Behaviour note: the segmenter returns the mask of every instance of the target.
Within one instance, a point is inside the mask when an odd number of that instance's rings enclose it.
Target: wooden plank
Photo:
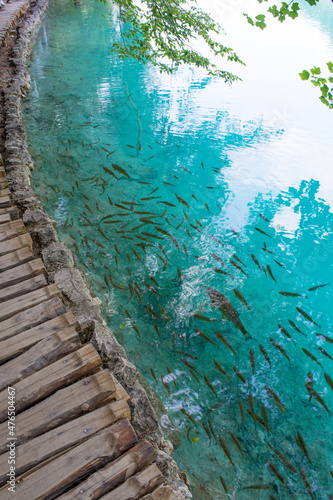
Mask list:
[[[39,276],[31,278],[20,283],[10,286],[6,288],[0,289],[0,303],[5,302],[9,300],[27,293],[38,289],[47,286],[47,282],[44,275],[39,275]]]
[[[16,416],[16,423],[15,434],[17,446],[52,429],[78,417],[103,405],[108,398],[115,393],[115,379],[108,370],[104,370],[81,380],[65,388],[58,391],[54,394],[31,408]],[[0,454],[4,453],[8,450],[7,445],[8,430],[7,421],[0,425]]]
[[[101,366],[102,362],[98,353],[92,344],[87,343],[79,349],[69,354],[57,361],[34,373],[13,385],[15,389],[15,409],[16,415],[46,398],[60,389],[95,371]],[[3,422],[8,416],[8,392],[3,390],[0,394],[0,422]]]
[[[11,198],[10,196],[6,196],[2,197],[0,195],[0,207],[5,208],[11,206],[12,202]]]
[[[54,498],[65,491],[80,480],[109,462],[113,460],[136,443],[137,439],[134,431],[127,419],[123,419],[110,427],[93,436],[85,442],[77,446],[31,474],[23,478],[16,484],[15,500],[25,500],[29,499],[40,500],[50,500]],[[13,499],[13,493],[5,489],[1,491],[1,500]]]
[[[81,483],[75,488],[58,498],[58,500],[71,500],[75,498],[86,498],[90,500],[96,500],[110,491],[126,480],[131,476],[151,464],[156,459],[157,454],[153,447],[145,441],[142,441],[114,461],[107,465],[96,473],[89,476],[87,480]]]
[[[130,397],[126,391],[123,387],[119,382],[116,383],[117,399],[123,399],[126,401],[127,401],[131,398]]]
[[[0,273],[0,291],[2,288],[6,288],[43,273],[46,275],[46,271],[43,263],[41,259],[36,259],[28,263],[23,264],[7,271]]]
[[[53,334],[58,333],[65,336],[72,331],[71,327],[78,328],[78,323],[76,318],[70,311],[62,316],[58,316],[44,323],[37,325],[33,328],[25,329],[20,333],[4,340],[0,341],[0,364],[8,360],[21,353],[27,349]]]
[[[10,269],[22,264],[30,261],[34,259],[34,255],[28,246],[23,248],[0,257],[0,272]]]
[[[11,221],[10,215],[7,213],[4,213],[0,214],[0,224],[2,224],[7,223]]]
[[[0,242],[6,241],[10,239],[12,239],[19,236],[17,231],[14,229],[9,229],[5,230],[1,230],[0,233]]]
[[[172,486],[168,485],[167,486],[161,485],[163,486],[160,486],[154,491],[146,496],[142,497],[142,500],[184,500],[184,497],[180,490]]]
[[[61,292],[56,284],[52,284],[42,288],[13,299],[9,300],[4,303],[0,303],[0,321],[3,321],[15,315],[40,303],[57,296],[61,296]]]
[[[45,461],[55,457],[69,449],[80,444],[101,430],[113,424],[120,419],[125,418],[131,413],[126,402],[117,401],[107,405],[54,429],[23,444],[17,448],[16,472],[16,477],[38,466],[42,467]],[[4,484],[8,478],[8,457],[6,453],[0,456],[0,485]]]
[[[20,218],[19,217],[19,212],[18,208],[14,205],[13,206],[6,208],[0,208],[0,215],[9,214],[12,220]],[[1,180],[1,176],[0,178]]]
[[[3,365],[1,368],[0,390],[11,385],[12,385],[60,359],[67,354],[79,348],[81,344],[78,334],[74,328],[70,327],[66,329],[49,336],[39,342],[19,356]]]
[[[24,247],[29,247],[31,251],[32,249],[32,241],[30,236],[28,233],[21,235],[8,241],[2,242],[0,244],[0,256],[13,252]]]
[[[8,187],[6,188],[0,188],[0,198],[6,196],[6,197],[10,197],[11,196],[11,192]]]
[[[2,322],[0,322],[0,340],[4,340],[25,330],[32,328],[57,316],[62,315],[65,311],[65,307],[62,301],[57,297],[54,298],[30,308],[25,311],[21,312]]]
[[[12,229],[15,229],[19,235],[27,232],[27,230],[24,225],[22,220],[21,219],[17,219],[6,223],[0,224],[0,232]]]
[[[101,498],[104,500],[136,500],[149,493],[162,483],[164,479],[162,474],[156,465],[154,463],[141,472],[127,479],[123,484]]]

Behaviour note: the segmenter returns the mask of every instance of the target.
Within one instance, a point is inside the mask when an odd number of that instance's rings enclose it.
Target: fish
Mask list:
[[[211,439],[211,433],[209,428],[205,422],[203,422],[202,425],[209,439]]]
[[[255,411],[254,400],[253,396],[250,392],[248,395],[249,411],[249,413],[254,422],[255,424],[256,422],[255,415]]]
[[[218,403],[217,403],[211,407],[207,413],[206,413],[205,417],[207,417],[210,413],[214,411],[226,403],[223,401]]]
[[[294,341],[290,335],[284,327],[280,324],[278,324],[278,326],[281,332],[288,338]]]
[[[198,370],[193,366],[185,359],[182,358],[180,361],[191,370],[196,373],[199,374]]]
[[[318,365],[322,366],[321,364],[312,353],[307,350],[308,349],[302,348],[303,352],[311,359],[317,363]]]
[[[261,407],[261,412],[263,419],[264,425],[268,434],[270,431],[270,429],[268,423],[268,418],[267,409],[263,403]]]
[[[296,474],[297,473],[297,469],[295,467],[287,457],[286,457],[276,449],[268,443],[269,448],[273,451],[277,458],[282,462],[284,466],[290,470],[292,472]]]
[[[250,349],[249,353],[251,368],[253,376],[255,373],[255,357],[254,350],[252,349]]]
[[[244,377],[237,367],[235,366],[233,366],[233,369],[237,377],[244,383],[246,383],[246,381]]]
[[[154,309],[147,305],[145,305],[145,307],[149,314],[162,321],[163,321],[163,318],[157,314],[154,310]]]
[[[308,392],[310,396],[312,396],[316,399],[318,403],[322,405],[325,410],[329,413],[330,413],[330,411],[324,401],[314,388],[309,385],[306,386]]]
[[[198,357],[188,353],[179,351],[176,351],[177,353],[190,358],[191,359],[196,360],[200,359]]]
[[[141,337],[140,333],[136,325],[132,324],[131,326],[137,334],[140,339]]]
[[[214,430],[212,423],[210,419],[208,419],[208,422],[210,430],[214,438],[217,440]]]
[[[245,305],[247,309],[251,311],[251,309],[250,307],[243,296],[238,290],[234,288],[233,290],[237,298]]]
[[[140,261],[142,261],[141,257],[140,257],[136,251],[132,248],[132,251],[137,259]]]
[[[295,330],[296,331],[301,334],[305,336],[306,336],[295,324],[292,320],[288,320],[289,323]]]
[[[288,409],[287,408],[279,397],[271,388],[266,385],[265,384],[265,389],[270,397],[271,397],[278,408],[280,409],[281,413],[283,413],[283,411],[287,411],[288,413]]]
[[[191,172],[187,169],[186,168],[181,166],[180,168],[186,172],[191,174]]]
[[[194,328],[194,329],[198,334],[201,337],[206,341],[216,346],[216,343],[212,341],[209,337],[200,330],[198,328]]]
[[[276,282],[277,281],[273,275],[271,268],[268,264],[267,267],[266,265],[267,271],[270,276],[273,280],[274,281]]]
[[[163,184],[171,186],[174,186],[174,184],[167,182],[163,182]]]
[[[235,465],[232,460],[229,450],[225,442],[221,436],[219,436],[219,443],[224,452],[228,459],[231,464],[231,465],[235,466]]]
[[[103,169],[105,172],[113,177],[115,177],[115,175],[113,171],[107,167],[103,167]]]
[[[160,201],[157,203],[161,203],[166,205],[167,206],[172,207],[176,207],[176,205],[172,203],[165,201]]]
[[[194,221],[200,226],[200,228],[204,229],[203,228],[203,227],[201,223],[197,220]]]
[[[175,195],[177,199],[181,204],[185,206],[189,209],[189,206],[187,202],[182,198],[177,195],[177,193],[175,193]]]
[[[193,193],[192,196],[195,200],[196,202],[197,200],[197,199]]]
[[[205,206],[208,212],[210,213],[210,211],[207,203],[205,203]]]
[[[330,283],[326,283],[326,284],[319,285],[309,288],[308,291],[313,291],[326,286],[330,285]]]
[[[246,275],[246,273],[237,263],[232,260],[230,260],[230,262],[231,264],[245,275]]]
[[[184,244],[183,243],[183,247],[184,253],[185,253],[187,258],[188,258],[188,254],[186,245]]]
[[[205,374],[204,377],[205,382],[208,387],[213,393],[217,398],[217,394],[211,382],[207,376]]]
[[[164,308],[159,303],[158,307],[161,313],[162,314],[170,321],[172,321],[171,317],[168,314]]]
[[[218,321],[216,319],[212,319],[208,318],[207,317],[197,313],[192,315],[195,319],[205,322],[214,322]]]
[[[269,235],[264,231],[259,228],[255,227],[254,228],[255,230],[260,233],[266,236],[271,238],[271,236]]]
[[[215,366],[221,374],[225,376],[230,380],[230,377],[229,376],[222,367],[216,359],[213,360]]]
[[[170,391],[169,384],[165,382],[162,375],[161,376],[161,380],[164,386],[167,391],[167,392],[170,397]],[[192,421],[194,420],[192,419],[191,419]]]
[[[155,330],[157,333],[160,339],[161,337],[158,327],[156,323],[153,323],[153,325],[155,329]]]
[[[208,287],[207,291],[211,301],[212,308],[217,307],[220,312],[221,312],[223,317],[225,317],[231,321],[234,325],[236,329],[240,330],[246,340],[253,338],[246,330],[244,326],[239,318],[239,314],[226,297],[215,289]]]
[[[274,347],[283,355],[288,359],[289,363],[291,362],[291,361],[285,350],[284,350],[280,344],[272,338],[270,338],[270,342],[272,343],[273,347]]]
[[[286,486],[285,480],[283,478],[276,467],[272,462],[268,461],[267,464],[267,465],[269,469],[272,473],[274,475],[275,475],[278,480],[285,486]]]
[[[181,227],[184,222],[183,220],[180,224],[179,223],[177,227],[176,225],[176,230],[177,230]]]
[[[333,381],[331,377],[326,373],[324,373],[324,377],[332,392],[333,388]]]
[[[149,197],[145,197],[140,199],[140,201],[145,201],[152,200],[160,198],[161,197],[155,197],[151,196]]]
[[[241,490],[267,490],[271,488],[272,488],[272,486],[265,484],[259,484],[255,485],[251,485],[247,486],[241,488]]]
[[[298,307],[296,307],[296,309],[302,316],[313,324],[314,324],[320,328],[321,328],[308,314]]]
[[[228,490],[225,482],[222,476],[219,477],[219,478],[224,490],[226,494],[228,494]]]
[[[304,470],[300,465],[299,468],[299,473],[304,484],[306,489],[306,491],[310,496],[312,500],[315,500],[315,498],[313,494],[309,480]]]
[[[190,226],[194,229],[198,231],[200,234],[200,229],[196,226],[194,224],[190,223]]]
[[[298,445],[302,452],[305,456],[309,462],[311,464],[312,464],[311,460],[310,460],[305,442],[300,432],[299,431],[295,437],[296,444]]]
[[[262,266],[262,270],[264,273],[267,278],[267,273],[265,268],[266,267]]]
[[[322,347],[318,346],[318,348],[322,354],[333,361],[333,359]]]
[[[268,249],[265,242],[264,241],[263,246],[262,250],[263,250],[268,253],[272,255],[275,255],[275,253],[269,250]]]
[[[333,344],[333,339],[327,336],[320,333],[316,333],[316,335],[320,338],[322,338],[328,342],[328,343]]]
[[[225,275],[229,277],[232,277],[230,274],[224,271],[217,268],[214,268],[214,271],[217,273]]]
[[[194,421],[193,417],[190,416],[192,415],[190,415],[182,408],[179,410],[194,424],[196,424],[195,419]]]
[[[169,232],[165,230],[164,229],[157,226],[154,226],[154,230],[155,229],[159,232],[165,235],[170,237],[171,236]]]
[[[275,259],[273,257],[273,259],[277,265],[278,265],[282,268],[285,268],[285,266],[283,265]]]
[[[292,292],[287,292],[283,291],[278,293],[284,296],[291,297],[302,297],[307,298],[304,295]]]
[[[257,265],[260,270],[261,270],[260,264],[259,263],[257,259],[254,254],[251,254],[251,257],[255,264]]]
[[[130,176],[129,175],[123,168],[116,164],[112,164],[112,168],[129,179],[130,179]]]
[[[212,235],[209,235],[211,239],[212,239],[216,242],[223,246],[224,246],[224,243],[216,237]]]
[[[226,347],[226,348],[230,349],[233,354],[236,355],[236,353],[230,344],[227,340],[219,331],[215,330],[214,331],[214,332],[217,337]]]
[[[267,222],[269,223],[272,222],[268,220],[264,215],[260,214],[259,215],[260,217]]]
[[[186,233],[187,233],[189,237],[193,239],[191,234],[190,233],[188,228],[186,228]]]
[[[231,256],[238,262],[245,267],[247,267],[241,260],[240,258],[239,258],[234,254]]]
[[[220,257],[213,253],[210,253],[210,256],[216,260],[220,263],[221,263],[222,266],[224,266],[224,263]]]
[[[230,435],[232,439],[236,445],[240,452],[243,457],[244,455],[244,454],[238,439],[235,435],[234,433],[230,432]]]
[[[245,422],[244,407],[243,401],[240,398],[238,401],[239,408],[241,415],[242,420],[243,424]]]

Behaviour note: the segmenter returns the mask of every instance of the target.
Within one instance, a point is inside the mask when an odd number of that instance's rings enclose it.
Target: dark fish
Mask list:
[[[244,409],[244,405],[242,400],[240,399],[239,398],[238,403],[241,415],[242,420],[243,424],[245,420]]]
[[[157,333],[160,339],[161,337],[158,327],[156,323],[153,324],[153,325],[155,329],[155,330]]]
[[[281,413],[283,413],[283,411],[288,411],[288,410],[279,397],[271,388],[266,385],[265,384],[265,388],[268,394],[273,400],[277,407],[280,409]]]
[[[177,195],[177,193],[175,193],[175,195],[177,199],[181,204],[185,206],[189,209],[189,206],[187,202],[182,198]]]
[[[217,394],[211,382],[207,376],[205,374],[204,377],[205,382],[208,387],[213,393],[217,398]]]
[[[265,242],[264,242],[262,250],[263,250],[272,255],[275,255],[275,253],[269,250],[268,249]]]
[[[289,323],[295,330],[296,331],[301,334],[305,336],[306,336],[295,324],[293,321],[289,320],[288,321]]]
[[[242,259],[238,258],[234,253],[232,257],[238,262],[245,267],[248,267],[240,260]]]
[[[278,293],[284,296],[291,297],[304,297],[306,296],[297,293],[291,292],[287,292],[283,291]]]
[[[168,395],[170,395],[170,391],[169,384],[165,382],[164,381],[162,374],[161,376],[161,380],[164,386],[167,391]],[[195,423],[192,418],[191,421]],[[181,411],[183,412],[182,408]]]
[[[202,425],[209,439],[211,439],[211,433],[209,428],[205,422],[203,422]]]
[[[185,255],[186,253],[186,255],[188,259],[188,254],[186,245],[184,244],[183,243],[183,248]]]
[[[261,412],[263,419],[264,425],[266,429],[267,432],[270,432],[270,429],[268,423],[268,418],[267,409],[263,403],[261,407]]]
[[[159,232],[162,234],[163,234],[170,237],[171,236],[169,232],[165,230],[164,229],[157,226],[153,227]]]
[[[322,347],[318,346],[318,348],[322,354],[333,361],[333,359]]]
[[[281,453],[276,449],[268,443],[269,448],[273,451],[277,458],[282,462],[284,466],[294,473],[297,473],[297,469],[295,467],[290,461],[290,460]]]
[[[161,203],[166,205],[170,207],[176,207],[176,205],[166,201],[160,201],[157,203]]]
[[[190,223],[190,226],[194,229],[198,231],[200,234],[200,229],[196,226],[194,224]]]
[[[230,432],[230,435],[232,439],[236,445],[240,452],[243,457],[244,455],[244,454],[238,439],[235,435],[234,433]]]
[[[296,307],[296,309],[302,316],[313,324],[314,324],[320,328],[321,328],[308,314],[298,307]]]
[[[162,321],[163,321],[163,318],[156,313],[150,306],[146,305],[145,306],[145,307],[149,313],[150,314],[156,318]]]
[[[229,376],[222,367],[217,360],[214,359],[213,361],[215,366],[221,374],[225,376],[229,379],[231,378]]]
[[[272,273],[272,271],[269,265],[266,266],[267,270],[267,271],[270,276],[275,282],[277,281],[274,277]]]
[[[197,197],[196,199],[195,195],[192,194],[192,196],[195,200],[196,201],[197,201]]]
[[[266,277],[267,277],[267,273],[265,268],[266,267],[262,266],[262,269]]]
[[[217,268],[214,268],[214,271],[217,273],[222,274],[227,276],[232,277],[230,274],[224,271]]]
[[[279,344],[272,338],[270,338],[270,340],[273,346],[274,347],[283,355],[287,358],[289,362],[291,362],[289,357],[285,351],[280,344]]]
[[[267,464],[269,469],[284,486],[286,486],[285,480],[283,478],[276,467],[272,462],[268,461]]]
[[[251,257],[255,264],[257,265],[260,270],[261,270],[260,264],[259,263],[257,259],[254,254],[251,254]]]
[[[187,233],[189,237],[193,239],[187,227],[186,229],[186,233]]]
[[[210,256],[219,262],[224,266],[224,263],[220,257],[213,253],[210,253]]]
[[[181,166],[180,168],[186,172],[191,174],[191,172],[187,169]]]
[[[309,480],[304,470],[300,465],[299,467],[299,472],[302,480],[305,486],[306,490],[306,491],[310,496],[312,500],[315,500],[315,498],[313,494]]]
[[[179,410],[194,424],[196,424],[195,420],[194,420],[183,408]]]
[[[194,221],[203,229],[203,227],[201,223],[197,220]]]
[[[333,381],[331,377],[326,373],[324,373],[324,375],[325,379],[331,390],[332,392],[333,388]]]
[[[304,348],[302,348],[303,352],[311,359],[319,365],[322,366],[320,362],[316,359],[314,355],[306,349]]]
[[[220,476],[220,481],[223,487],[223,490],[224,488],[226,494],[228,494],[228,492],[226,484],[222,476]]]
[[[260,229],[256,227],[254,229],[260,233],[266,236],[271,238],[271,236],[267,234],[267,233]]]
[[[235,351],[234,350],[227,340],[219,331],[215,330],[214,331],[214,332],[217,337],[226,347],[230,349],[233,354],[236,355]]]
[[[284,327],[280,324],[278,324],[278,326],[281,332],[288,338],[294,341],[290,335]]]
[[[208,205],[209,204],[205,203],[205,206],[208,212],[210,212],[209,209]]]
[[[264,484],[258,484],[256,485],[252,485],[246,486],[241,488],[241,490],[266,490],[272,488],[272,486]]]
[[[246,381],[244,377],[237,367],[235,366],[233,366],[233,369],[236,375],[242,382],[242,383],[246,383]]]
[[[228,448],[225,442],[221,436],[219,436],[219,441],[220,445],[228,459],[231,464],[231,465],[235,466],[233,462]]]
[[[311,460],[310,460],[305,442],[299,431],[295,437],[296,444],[298,445],[302,452],[305,456],[309,462],[311,464],[312,464]]]
[[[319,285],[309,288],[308,291],[313,291],[320,288],[330,285],[330,283],[326,283],[328,284]]]
[[[178,230],[184,222],[183,220],[176,228],[176,230]]]
[[[331,344],[333,344],[333,339],[320,333],[316,333],[317,336],[324,339],[325,340]]]
[[[315,390],[314,388],[309,385],[306,386],[309,395],[314,397],[318,402],[318,403],[322,405],[325,410],[329,413],[331,413],[330,412],[327,406],[324,401],[321,397]]]
[[[272,222],[268,220],[264,215],[260,214],[259,215],[260,217],[267,222],[269,223]]]
[[[200,359],[198,357],[188,353],[179,351],[176,351],[177,353],[190,358],[191,359],[196,360]]]
[[[175,186],[171,183],[167,182],[163,182],[163,184],[171,186]]]
[[[198,334],[201,337],[206,341],[216,346],[216,343],[214,342],[206,335],[200,330],[198,328],[194,328],[194,329]]]
[[[255,357],[254,350],[252,349],[250,349],[249,353],[251,368],[253,376],[255,373]]]
[[[255,408],[253,395],[250,392],[248,395],[249,411],[249,413],[255,424],[256,421],[255,416]]]
[[[172,320],[168,314],[167,313],[165,309],[159,304],[158,307],[162,315],[163,314],[169,321],[173,321]]]
[[[218,403],[217,403],[211,407],[207,413],[206,413],[205,417],[207,417],[210,413],[214,411],[226,403],[223,401]]]
[[[209,235],[211,239],[212,239],[216,242],[223,246],[224,246],[224,245],[221,240],[220,240],[216,237],[212,235]]]
[[[154,371],[153,368],[150,368],[151,373],[156,382],[157,382],[156,376]]]
[[[210,419],[208,419],[208,422],[210,430],[212,434],[215,439],[216,440],[217,440],[214,430],[212,423]]]
[[[251,308],[250,308],[242,294],[236,289],[234,288],[233,290],[237,298],[245,305],[247,309],[251,311]]]
[[[215,322],[218,320],[208,318],[200,314],[194,314],[193,317],[198,320],[206,322]]]
[[[231,264],[245,275],[246,275],[245,271],[235,262],[232,260],[230,260],[230,262]]]
[[[136,325],[132,324],[131,326],[137,334],[139,338],[141,338],[140,333]]]
[[[223,317],[225,317],[231,321],[237,329],[241,331],[247,341],[253,337],[249,334],[246,330],[239,318],[239,314],[226,297],[215,289],[209,287],[207,291],[212,303],[212,308],[217,307],[222,314]]]
[[[273,259],[277,265],[278,265],[282,268],[285,268],[285,266],[283,265],[275,259]]]

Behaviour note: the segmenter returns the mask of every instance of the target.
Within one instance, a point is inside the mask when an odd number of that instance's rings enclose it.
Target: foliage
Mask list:
[[[233,50],[216,41],[213,37],[221,32],[221,27],[207,14],[195,6],[195,0],[142,0],[139,6],[134,0],[112,0],[119,6],[119,18],[121,41],[114,43],[112,49],[122,59],[130,57],[144,63],[150,63],[159,68],[161,72],[172,73],[180,64],[191,64],[206,69],[209,75],[222,77],[226,82],[230,82],[241,79],[228,71],[221,70],[212,62],[210,57],[205,57],[190,46],[199,37],[204,41],[210,52],[210,56],[219,56],[228,60],[244,64]]]
[[[313,67],[310,71],[304,70],[299,74],[302,80],[310,80],[315,86],[319,88],[321,92],[321,96],[319,98],[329,109],[333,109],[333,63],[328,61],[327,66],[331,75],[326,78],[321,76],[321,69],[318,67]]]

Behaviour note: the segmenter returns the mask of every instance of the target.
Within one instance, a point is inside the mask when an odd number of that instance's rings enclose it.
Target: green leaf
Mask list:
[[[332,62],[328,62],[327,65],[330,72],[333,73],[333,63]]]
[[[244,13],[243,15],[245,16],[247,20],[250,25],[254,26],[254,22],[248,15]]]
[[[192,444],[196,443],[198,441],[198,437],[196,436],[193,437],[191,443],[192,441]]]
[[[320,67],[315,67],[310,70],[313,75],[319,75],[321,72]]]
[[[299,73],[299,77],[300,76],[302,80],[308,80],[310,76],[310,75],[309,71],[305,70],[304,69],[302,73]]]
[[[121,329],[125,328],[126,326],[126,322],[121,322],[123,323],[119,323],[121,324],[119,325]]]

